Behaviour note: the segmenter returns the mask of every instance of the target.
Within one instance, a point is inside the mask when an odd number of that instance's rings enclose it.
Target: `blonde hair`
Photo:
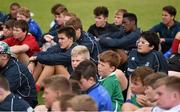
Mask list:
[[[127,13],[127,10],[125,9],[119,9],[115,11],[115,15],[118,15],[122,13],[122,14]]]
[[[71,52],[71,57],[74,57],[79,55],[83,55],[84,59],[90,59],[90,55],[89,51],[86,46],[81,45],[77,45],[79,46],[74,47]]]
[[[18,12],[20,15],[24,15],[25,17],[30,18],[31,17],[30,12],[30,10],[29,9],[25,7],[21,7],[18,11]]]

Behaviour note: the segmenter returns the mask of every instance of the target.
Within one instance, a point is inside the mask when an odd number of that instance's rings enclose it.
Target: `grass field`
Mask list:
[[[50,22],[52,21],[53,17],[50,12],[51,7],[56,3],[61,3],[65,5],[70,11],[75,13],[79,17],[80,17],[83,23],[84,29],[86,31],[90,25],[94,23],[93,9],[98,5],[103,6],[101,5],[107,6],[110,12],[109,17],[109,22],[111,23],[113,19],[115,10],[119,8],[124,8],[128,10],[130,12],[137,14],[138,20],[138,24],[143,30],[147,30],[148,29],[155,24],[156,24],[160,21],[161,21],[161,11],[163,6],[168,5],[172,5],[176,8],[178,13],[177,14],[176,19],[180,21],[180,7],[177,5],[180,4],[180,0],[0,0],[1,7],[0,10],[5,12],[8,13],[9,8],[9,4],[16,1],[17,2],[24,6],[28,7],[35,15],[33,17],[39,24],[44,32],[48,31]],[[42,91],[38,96],[40,103],[42,103],[42,98],[41,100]]]
[[[35,15],[33,18],[38,22],[44,32],[48,31],[50,22],[53,18],[53,17],[50,12],[50,10],[53,4],[57,3],[61,3],[65,5],[68,9],[76,14],[80,17],[82,21],[84,26],[84,30],[87,30],[90,25],[94,23],[94,17],[92,12],[95,7],[99,5],[102,5],[107,6],[110,11],[109,20],[110,24],[112,22],[114,15],[114,11],[119,8],[124,8],[128,10],[130,12],[137,14],[138,20],[138,24],[143,30],[147,30],[148,29],[152,26],[157,23],[161,20],[161,10],[163,6],[168,5],[172,5],[177,8],[177,12],[179,12],[180,13],[180,7],[178,7],[178,4],[180,4],[180,0],[0,0],[1,7],[0,10],[8,13],[9,4],[15,1],[19,2],[22,6],[25,6],[29,8]],[[180,14],[177,14],[176,20],[180,20]]]

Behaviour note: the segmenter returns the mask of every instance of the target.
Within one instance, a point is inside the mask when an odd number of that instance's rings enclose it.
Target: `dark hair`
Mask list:
[[[176,10],[173,6],[169,5],[164,7],[163,8],[162,10],[169,13],[170,15],[175,17],[176,15]]]
[[[109,13],[108,8],[104,6],[99,6],[95,8],[94,11],[94,15],[97,16],[103,15],[104,17],[108,17]]]
[[[152,68],[146,66],[142,66],[138,68],[137,67],[133,73],[132,71],[131,80],[138,81],[136,80],[140,80],[142,83],[143,84],[144,84],[143,80],[146,79],[144,78],[151,74],[155,72],[154,71]]]
[[[29,26],[28,28],[28,23],[26,21],[22,20],[17,20],[16,22],[15,20],[14,27],[22,29],[23,32],[27,32],[28,34]]]
[[[73,43],[76,39],[76,34],[74,28],[70,27],[62,27],[64,28],[60,28],[58,31],[58,34],[64,33],[68,38],[73,38]]]
[[[14,2],[10,4],[10,8],[14,7],[12,6],[17,6],[19,9],[21,7],[19,3],[15,2]]]
[[[9,20],[4,23],[4,26],[8,29],[13,28],[15,21],[16,20],[11,19]]]
[[[10,90],[8,81],[4,76],[3,77],[1,73],[0,75],[0,88],[3,88],[4,90],[9,91]]]
[[[72,91],[73,93],[78,95],[81,94],[81,89],[79,85],[79,82],[76,80],[70,79],[70,82],[72,87]]]
[[[58,15],[62,13],[63,12],[67,12],[68,11],[66,7],[62,4],[58,3],[58,4],[53,5],[51,9],[51,13],[55,15]]]
[[[137,24],[137,17],[134,13],[130,13],[126,12],[128,13],[124,13],[123,18],[126,18],[130,21],[135,21],[136,26]]]
[[[91,76],[97,83],[97,68],[95,64],[91,61],[86,59],[87,60],[82,61],[76,68],[73,73],[71,78],[75,80],[76,80],[80,81],[82,77],[83,78],[84,78],[88,80]]]
[[[141,37],[148,41],[150,45],[150,46],[154,46],[154,48],[153,49],[158,51],[159,49],[160,40],[158,35],[156,33],[148,31],[144,31],[146,32],[142,32]]]

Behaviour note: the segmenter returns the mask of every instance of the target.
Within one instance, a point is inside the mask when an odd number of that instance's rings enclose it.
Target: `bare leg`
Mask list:
[[[70,75],[66,68],[62,65],[56,65],[55,68],[55,74],[59,74],[69,79]]]
[[[53,66],[45,65],[44,68],[37,81],[36,84],[37,85],[43,86],[43,80],[48,77],[53,75],[55,71],[55,67]]]
[[[43,69],[43,65],[42,64],[38,62],[34,69],[33,74],[33,75],[35,82],[39,79],[38,78],[40,75]]]
[[[17,56],[19,57],[16,57],[20,60],[18,61],[21,61],[23,64],[28,65],[29,61],[29,56],[27,54],[23,53],[18,53]]]

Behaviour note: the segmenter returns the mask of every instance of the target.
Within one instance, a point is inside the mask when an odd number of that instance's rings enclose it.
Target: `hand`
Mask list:
[[[32,73],[33,74],[35,66],[35,64],[33,63],[29,63],[27,67],[31,74]]]
[[[44,38],[47,42],[51,42],[54,37],[50,35],[45,35]]]
[[[29,59],[29,61],[35,61],[37,57],[38,56],[31,56]]]
[[[144,95],[138,95],[136,99],[137,103],[141,104],[140,105],[145,107],[149,105],[149,103],[146,96]]]

